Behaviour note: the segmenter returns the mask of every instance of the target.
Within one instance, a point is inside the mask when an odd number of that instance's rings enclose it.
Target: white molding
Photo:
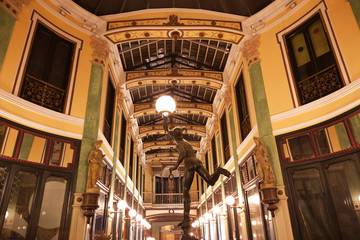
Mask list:
[[[328,34],[329,40],[332,47],[334,56],[336,59],[338,64],[339,70],[343,78],[345,85],[350,84],[350,80],[348,75],[348,71],[346,67],[345,61],[341,54],[336,37],[335,33],[332,28],[329,17],[327,13],[328,9],[324,2],[321,2],[310,11],[301,17],[295,22],[290,25],[286,28],[275,34],[282,53],[289,86],[294,102],[295,107],[301,106],[297,97],[295,82],[291,69],[292,69],[289,58],[288,58],[286,49],[286,45],[284,41],[284,36],[301,25],[317,12],[320,12],[323,21],[322,21],[325,30]]]
[[[257,123],[252,129],[244,140],[238,147],[237,150],[237,154],[239,155],[241,150],[244,149],[245,146],[249,143],[252,138],[253,140],[253,138],[258,131],[258,128]],[[240,159],[237,160],[240,161]],[[241,160],[243,157],[242,155],[242,157]]]
[[[107,23],[107,21],[102,18],[91,13],[79,6],[71,0],[51,0],[49,1],[59,8],[64,11],[64,14],[69,15],[77,21],[83,24],[81,26],[75,23],[64,16],[62,16],[60,12],[58,12],[42,0],[36,0],[44,7],[60,19],[73,27],[85,33],[85,34],[92,35],[96,32],[98,34],[105,32]]]
[[[270,117],[272,123],[283,120],[288,118],[295,117],[306,112],[314,110],[344,97],[360,88],[360,78],[348,85],[328,95],[310,103],[292,109],[278,114],[276,114]],[[347,106],[353,106],[357,101],[356,101],[343,108],[348,109],[344,111],[341,112],[344,112],[351,109],[352,108]]]
[[[98,133],[99,137],[103,142],[103,143],[105,146],[107,150],[113,158],[114,153],[112,148],[105,137],[101,129],[99,127],[98,129]]]
[[[67,122],[67,123],[82,126],[84,125],[84,119],[57,112],[38,105],[25,100],[19,97],[5,91],[6,90],[0,89],[0,99],[2,99],[5,101],[25,109],[34,113],[60,121]]]
[[[0,109],[0,116],[1,116],[7,119],[36,129],[50,133],[59,135],[71,138],[78,139],[82,139],[82,134],[78,134],[51,127],[35,122],[28,120],[13,114]]]
[[[287,132],[291,132],[297,130],[310,126],[314,125],[318,123],[322,122],[337,116],[360,105],[360,99],[359,99],[347,105],[328,114],[324,115],[321,116],[299,124],[293,125],[292,126],[276,130],[272,131],[274,136],[282,134]]]

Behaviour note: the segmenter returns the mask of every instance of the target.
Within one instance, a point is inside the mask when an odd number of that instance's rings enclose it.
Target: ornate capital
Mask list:
[[[18,13],[21,13],[23,7],[29,5],[30,1],[31,0],[2,0],[4,1],[0,1],[0,5],[4,6],[4,8],[8,10],[12,15],[16,17]]]
[[[125,90],[123,88],[119,87],[116,88],[117,102],[119,109],[121,109],[121,106],[124,100],[125,101],[127,102],[129,99],[126,94]]]
[[[252,64],[260,61],[258,49],[260,44],[259,40],[260,36],[259,35],[255,35],[249,40],[245,42],[241,50],[243,55],[246,59],[249,67]]]
[[[230,87],[228,86],[224,86],[223,91],[222,89],[222,93],[221,95],[222,101],[224,101],[226,106],[232,105],[231,104],[232,100]]]
[[[99,39],[99,38],[95,36],[91,36],[91,47],[93,48],[93,52],[92,56],[93,58],[92,62],[105,66],[106,59],[107,59],[110,52],[110,50],[108,44],[105,40]]]

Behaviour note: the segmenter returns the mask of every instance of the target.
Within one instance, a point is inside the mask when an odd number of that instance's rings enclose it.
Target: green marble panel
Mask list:
[[[8,47],[12,34],[13,30],[16,20],[16,18],[12,15],[5,9],[1,6],[0,7],[0,71],[1,71],[3,64],[4,60]]]

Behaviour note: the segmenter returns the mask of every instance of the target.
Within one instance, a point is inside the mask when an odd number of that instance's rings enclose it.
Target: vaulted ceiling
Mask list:
[[[244,16],[249,16],[253,15],[275,0],[130,0],[72,0],[76,3],[88,11],[99,16],[122,13],[146,9],[173,8],[200,9],[233,14]]]
[[[214,115],[213,104],[216,94],[223,86],[223,72],[226,66],[233,45],[238,44],[244,36],[241,21],[218,20],[215,14],[213,19],[180,18],[174,14],[170,13],[166,19],[163,15],[159,17],[154,14],[149,14],[147,19],[117,20],[107,22],[107,30],[104,36],[116,45],[123,70],[126,74],[125,88],[130,94],[134,107],[133,116],[137,121],[139,128],[139,136],[142,140],[147,163],[162,164],[170,164],[176,161],[177,155],[174,142],[165,134],[163,127],[163,119],[155,109],[155,102],[161,95],[171,95],[177,103],[177,110],[170,118],[170,127],[179,125],[185,126],[188,130],[184,138],[190,142],[195,150],[200,150],[200,140],[207,135],[206,128],[206,122]],[[208,10],[223,13],[239,15],[238,19],[253,15],[274,1],[271,0],[149,0],[72,0],[77,4],[88,11],[99,16],[122,13],[146,9],[177,8]]]

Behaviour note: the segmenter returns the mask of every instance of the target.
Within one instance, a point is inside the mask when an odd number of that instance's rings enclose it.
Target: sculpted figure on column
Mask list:
[[[254,149],[254,154],[258,163],[257,168],[258,173],[261,178],[262,180],[263,178],[263,184],[262,188],[275,187],[275,178],[272,169],[269,156],[266,147],[261,141],[262,140],[258,137],[254,137],[254,139],[256,146]]]
[[[195,172],[197,172],[209,185],[213,186],[216,182],[221,174],[222,174],[228,177],[230,176],[230,172],[225,169],[218,167],[212,175],[210,175],[203,165],[200,160],[196,158],[195,152],[192,147],[183,137],[183,132],[187,130],[184,128],[176,127],[170,130],[168,128],[167,122],[168,120],[165,116],[164,121],[164,127],[165,131],[172,139],[176,141],[176,148],[179,154],[178,160],[175,166],[170,168],[170,173],[178,168],[180,164],[184,161],[184,178],[183,187],[184,209],[184,217],[182,221],[178,225],[182,227],[184,233],[182,239],[195,239],[188,235],[188,229],[190,225],[190,203],[191,205],[190,192],[191,184],[192,184]]]
[[[103,164],[102,160],[105,155],[103,153],[99,148],[100,148],[102,144],[102,140],[97,140],[94,144],[93,150],[91,150],[88,160],[89,164],[88,173],[87,190],[88,189],[96,188],[95,187],[97,181],[101,176],[103,165]]]

